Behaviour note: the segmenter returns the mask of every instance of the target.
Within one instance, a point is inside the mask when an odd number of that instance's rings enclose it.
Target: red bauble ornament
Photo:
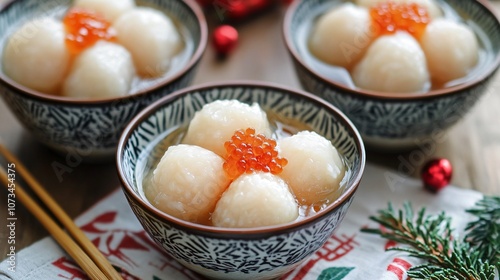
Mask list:
[[[225,56],[229,53],[236,47],[238,40],[238,31],[233,27],[229,25],[221,25],[214,30],[213,35],[213,44],[218,55]]]
[[[425,188],[433,192],[438,192],[449,184],[452,176],[452,166],[449,160],[441,158],[431,160],[426,164],[424,166],[421,173],[422,178]]]

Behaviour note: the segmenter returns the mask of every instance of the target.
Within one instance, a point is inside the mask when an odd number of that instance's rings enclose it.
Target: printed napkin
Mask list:
[[[463,232],[463,228],[472,218],[463,211],[471,207],[482,197],[481,193],[449,186],[436,195],[425,191],[420,181],[406,177],[378,166],[367,165],[365,175],[346,217],[336,232],[318,252],[281,280],[308,280],[367,279],[400,280],[406,279],[406,271],[418,262],[400,252],[385,252],[385,248],[396,245],[377,236],[360,232],[361,228],[368,226],[373,227],[378,226],[369,220],[369,216],[374,215],[379,210],[387,207],[388,201],[399,208],[405,200],[410,200],[415,208],[426,207],[431,214],[445,211],[453,220],[453,225],[457,232]],[[118,189],[78,218],[76,222],[115,267],[119,267],[124,279],[159,280],[169,279],[176,280],[199,280],[204,278],[185,268],[164,253],[149,239],[130,209],[121,190]],[[17,253],[15,273],[11,270],[7,259],[0,263],[0,279],[18,279],[29,280],[52,279],[87,279],[85,275],[73,261],[65,254],[51,237],[47,237]]]

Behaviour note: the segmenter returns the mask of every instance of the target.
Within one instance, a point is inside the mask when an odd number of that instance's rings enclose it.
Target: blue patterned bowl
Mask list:
[[[136,0],[137,4],[152,6],[174,15],[185,28],[187,36],[191,41],[190,58],[179,70],[173,70],[164,77],[150,84],[136,93],[120,98],[92,100],[78,100],[65,97],[43,94],[27,88],[13,81],[0,70],[0,91],[1,95],[11,110],[24,126],[37,140],[58,152],[64,154],[75,153],[87,160],[111,160],[115,152],[119,137],[126,124],[143,108],[161,97],[181,88],[188,86],[192,80],[207,43],[207,25],[203,12],[194,0]],[[2,53],[6,38],[14,29],[24,22],[45,15],[62,16],[71,4],[72,0],[18,0],[9,2],[0,12],[0,53]]]
[[[126,128],[120,140],[117,155],[117,167],[125,195],[133,211],[146,231],[156,243],[175,259],[187,267],[210,278],[221,279],[273,279],[293,269],[319,249],[339,226],[351,203],[363,173],[365,164],[364,146],[356,129],[348,119],[332,105],[308,93],[287,89],[272,85],[243,82],[241,83],[200,86],[179,91],[164,98],[142,111]],[[210,227],[187,222],[173,217],[158,210],[147,201],[139,184],[141,167],[145,161],[150,163],[151,157],[161,157],[163,154],[150,154],[148,147],[164,135],[170,129],[188,124],[196,112],[205,104],[222,99],[235,99],[248,104],[257,103],[268,113],[273,113],[280,117],[305,123],[318,133],[331,140],[345,159],[349,170],[345,188],[337,200],[314,216],[295,222],[278,226],[249,229],[233,229]]]
[[[434,90],[424,94],[383,93],[365,90],[351,87],[327,77],[327,71],[311,64],[305,41],[315,18],[329,8],[344,2],[340,0],[298,0],[288,8],[283,27],[284,37],[287,48],[292,58],[297,75],[303,88],[321,97],[334,105],[347,115],[359,130],[367,146],[381,148],[387,151],[396,151],[415,147],[423,141],[429,141],[459,121],[473,106],[486,90],[500,64],[500,23],[487,1],[441,0],[435,0],[441,5],[446,4],[457,12],[482,31],[481,38],[486,57],[474,77],[463,83],[458,85],[439,90]]]

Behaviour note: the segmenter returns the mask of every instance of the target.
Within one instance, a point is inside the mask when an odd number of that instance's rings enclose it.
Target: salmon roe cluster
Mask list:
[[[416,38],[419,39],[423,34],[427,25],[431,20],[426,8],[421,6],[416,3],[397,3],[393,1],[386,1],[388,2],[383,2],[376,5],[370,9],[370,14],[374,31],[376,36],[395,33],[397,30],[406,31]]]
[[[224,145],[226,152],[226,159],[223,165],[223,167],[230,179],[234,179],[244,173],[250,173],[258,171],[269,172],[276,175],[282,172],[283,168],[288,162],[285,158],[280,158],[276,149],[276,141],[261,134],[256,134],[255,129],[248,128],[245,130],[240,130],[236,131],[229,141],[225,142]]]
[[[73,54],[77,54],[96,43],[97,41],[102,40],[112,41],[115,40],[116,35],[111,27],[111,23],[106,20],[98,14],[79,8],[72,8],[66,15],[63,20],[66,32],[66,43],[70,52]]]

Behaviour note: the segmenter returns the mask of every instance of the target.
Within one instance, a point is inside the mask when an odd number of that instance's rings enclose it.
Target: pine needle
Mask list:
[[[375,229],[361,229],[367,233],[376,234],[386,239],[407,245],[409,247],[394,247],[387,250],[406,252],[410,256],[424,260],[424,264],[410,268],[408,272],[408,277],[417,280],[423,279],[440,280],[448,279],[465,280],[495,280],[495,268],[499,268],[500,224],[500,197],[486,197],[476,204],[475,208],[466,211],[478,219],[468,224],[464,240],[454,240],[450,217],[444,212],[434,215],[428,215],[425,208],[420,209],[416,215],[410,202],[405,202],[402,208],[396,211],[390,203],[386,209],[378,211],[378,215],[369,218],[383,226],[385,230]]]

